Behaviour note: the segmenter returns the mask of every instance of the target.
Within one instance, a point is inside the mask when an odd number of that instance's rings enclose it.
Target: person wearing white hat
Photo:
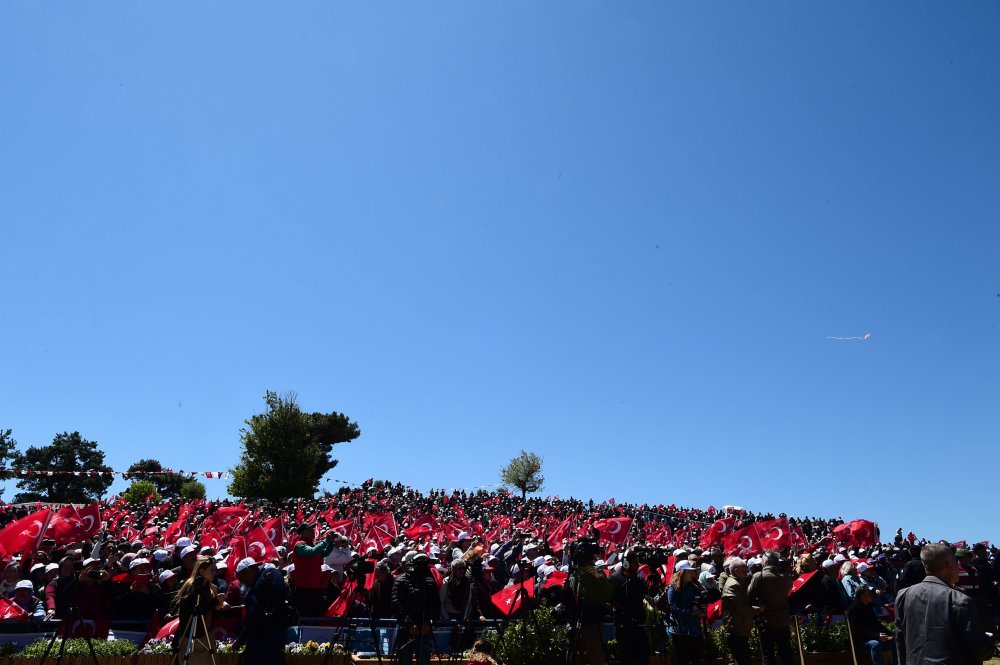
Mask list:
[[[761,613],[762,609],[751,604],[748,597],[749,568],[744,560],[735,557],[726,561],[727,577],[722,592],[722,600],[723,620],[726,631],[727,641],[734,665],[750,665],[752,657],[749,641],[752,633],[754,618]]]
[[[39,599],[34,596],[34,588],[30,580],[21,580],[16,583],[12,600],[18,607],[27,612],[31,621],[39,622],[44,620],[46,615],[45,606]]]
[[[471,536],[468,531],[463,531],[455,538],[455,545],[451,551],[451,561],[456,561],[462,558],[471,545],[472,541]]]
[[[246,615],[244,622],[246,639],[245,660],[246,665],[280,665],[282,661],[285,631],[283,617],[285,602],[288,596],[288,589],[279,571],[273,567],[265,568],[253,559],[248,557],[239,561],[236,566],[236,574],[243,592]]]
[[[667,599],[670,609],[670,621],[668,625],[668,631],[673,641],[675,652],[674,661],[680,665],[694,665],[699,663],[702,637],[702,620],[705,615],[704,608],[699,605],[700,588],[697,583],[698,569],[689,560],[681,560],[675,564],[672,578],[667,590]]]

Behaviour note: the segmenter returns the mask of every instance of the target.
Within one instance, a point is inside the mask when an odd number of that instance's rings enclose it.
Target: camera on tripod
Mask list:
[[[579,538],[570,545],[570,558],[573,565],[578,566],[592,564],[601,551],[598,542],[597,538]]]
[[[357,580],[369,574],[374,573],[375,567],[375,562],[368,559],[364,559],[356,553],[345,567],[345,572],[348,578]]]

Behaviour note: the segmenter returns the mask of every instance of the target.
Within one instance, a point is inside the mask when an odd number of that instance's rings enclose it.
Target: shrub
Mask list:
[[[115,640],[111,641],[99,640],[90,640],[97,656],[125,657],[136,653],[136,647],[133,643],[126,640]],[[66,645],[64,655],[68,657],[73,656],[90,657],[90,651],[86,639],[73,638],[66,641]],[[43,639],[28,645],[19,656],[24,657],[35,657],[39,658],[43,656],[49,643],[49,639]],[[58,655],[62,640],[58,638],[53,644],[49,658],[53,658]]]
[[[556,623],[551,609],[543,604],[533,612],[533,617],[511,623],[502,634],[489,630],[485,636],[492,644],[495,659],[505,665],[548,665],[565,661],[567,649],[567,630]]]

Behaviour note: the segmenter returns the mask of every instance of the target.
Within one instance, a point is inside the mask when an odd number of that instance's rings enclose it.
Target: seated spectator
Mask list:
[[[29,620],[35,622],[40,622],[44,620],[46,615],[45,607],[42,601],[34,596],[34,587],[29,580],[21,580],[15,586],[14,594],[12,599],[15,604],[29,614]],[[19,619],[12,619],[6,621],[19,621]]]
[[[893,663],[896,662],[895,640],[888,634],[876,615],[872,605],[874,594],[867,586],[861,586],[857,588],[855,598],[848,609],[846,615],[849,622],[856,651],[859,655],[858,663],[864,663],[863,654],[868,654],[873,665],[882,665],[882,654],[887,652],[892,654]]]

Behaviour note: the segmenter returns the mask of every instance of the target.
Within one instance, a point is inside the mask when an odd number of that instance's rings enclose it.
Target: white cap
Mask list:
[[[20,580],[15,584],[15,589],[28,589],[34,591],[33,585],[30,580]]]
[[[163,583],[170,578],[175,576],[175,573],[171,570],[168,569],[163,571],[159,574],[158,579],[159,583]]]
[[[94,563],[99,563],[99,559],[93,558],[85,558],[82,563],[82,567],[86,568],[88,566]]]
[[[470,539],[470,535],[467,531],[463,531],[458,534],[456,541],[467,540],[465,539]]]
[[[50,563],[45,566],[45,572],[47,573],[59,569],[59,565],[56,563]]]
[[[158,549],[153,552],[153,557],[155,561],[161,561],[169,557],[170,553],[164,549]]]
[[[857,570],[859,573],[863,573],[867,570],[868,570],[870,566],[867,563],[863,562],[857,565]]]
[[[246,557],[238,562],[236,568],[236,572],[238,573],[242,572],[251,566],[255,566],[259,564],[251,557]]]
[[[688,570],[697,570],[690,561],[684,560],[676,563],[674,567],[674,572]]]
[[[182,558],[186,556],[191,553],[197,553],[197,548],[193,545],[188,545],[183,548],[180,555]]]
[[[37,570],[41,569],[45,569],[46,565],[42,563],[37,563],[33,565],[32,565],[29,572],[33,573]]]
[[[828,559],[827,559],[822,562],[821,566],[824,568],[830,568],[836,565],[835,561]]]
[[[538,568],[542,566],[545,562],[545,558],[541,556],[539,556],[532,561],[532,566],[536,568]]]
[[[836,563],[842,563],[848,559],[842,554],[838,554],[834,557],[833,561]]]
[[[177,540],[175,544],[177,548],[181,548],[182,549],[187,547],[191,545],[191,539],[187,537],[182,537]]]
[[[144,558],[135,558],[130,561],[129,566],[129,571],[139,566],[144,565],[150,565],[149,560]]]

